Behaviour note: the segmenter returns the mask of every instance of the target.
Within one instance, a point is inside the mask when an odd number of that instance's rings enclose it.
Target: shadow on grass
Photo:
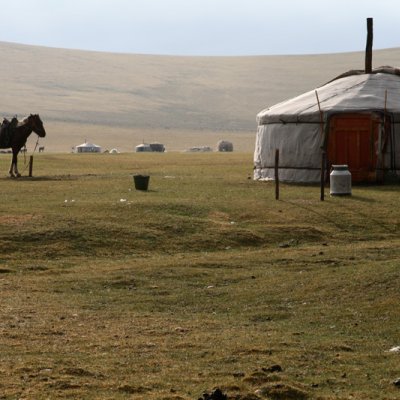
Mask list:
[[[357,195],[352,194],[351,196],[340,196],[343,198],[350,201],[359,201],[367,203],[375,203],[376,201],[377,200],[368,197]],[[338,198],[340,197],[338,196],[334,196]]]
[[[35,176],[31,177],[27,176],[22,176],[17,178],[8,176],[0,177],[0,181],[8,181],[23,182],[42,181],[54,181],[73,180],[77,180],[82,176],[75,175],[71,175],[67,174],[69,175],[65,175],[43,176]]]

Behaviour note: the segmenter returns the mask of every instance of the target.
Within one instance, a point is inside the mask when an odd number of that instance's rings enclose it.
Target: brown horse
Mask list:
[[[12,159],[9,173],[11,177],[20,177],[17,166],[17,156],[23,146],[25,146],[27,139],[32,132],[34,132],[40,137],[45,137],[46,133],[42,122],[38,114],[31,114],[21,122],[18,122],[14,117],[12,121],[4,120],[0,128],[0,148],[12,148]]]

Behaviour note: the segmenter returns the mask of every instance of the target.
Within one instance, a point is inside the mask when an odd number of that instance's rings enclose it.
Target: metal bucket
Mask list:
[[[348,168],[348,165],[332,165],[332,170],[330,174],[330,196],[341,195],[351,195],[352,186],[352,181],[351,174]]]

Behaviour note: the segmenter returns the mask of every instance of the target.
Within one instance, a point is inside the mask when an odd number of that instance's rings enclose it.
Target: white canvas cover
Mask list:
[[[394,153],[396,169],[400,168],[400,76],[393,73],[377,72],[371,74],[361,74],[348,76],[337,79],[319,88],[273,106],[262,111],[257,115],[258,126],[254,157],[254,179],[274,179],[274,168],[275,150],[279,149],[280,154],[279,165],[279,178],[284,181],[293,182],[318,182],[320,178],[321,154],[321,148],[324,138],[324,130],[331,115],[341,113],[368,112],[386,112],[391,115],[393,140],[390,142],[397,147],[387,150]],[[323,125],[321,129],[321,116],[318,105],[316,91],[317,91],[321,109],[323,113]],[[385,95],[387,99],[385,109]]]
[[[76,152],[80,153],[87,152],[101,152],[101,147],[95,144],[85,142],[83,144],[76,146]]]
[[[151,152],[152,150],[149,144],[140,144],[135,147],[135,151],[138,152]]]

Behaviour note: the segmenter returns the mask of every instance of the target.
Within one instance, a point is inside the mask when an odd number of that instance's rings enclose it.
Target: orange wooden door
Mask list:
[[[367,114],[344,114],[331,117],[328,146],[328,160],[331,165],[340,164],[347,164],[352,175],[352,182],[377,182],[377,150],[380,124],[381,122],[378,116]]]

